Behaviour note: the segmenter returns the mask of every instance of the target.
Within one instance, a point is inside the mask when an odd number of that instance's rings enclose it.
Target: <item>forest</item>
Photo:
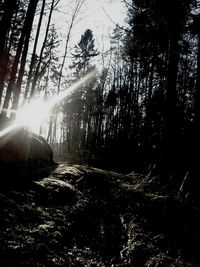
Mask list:
[[[166,0],[162,4],[157,1],[123,1],[127,9],[126,23],[122,27],[117,24],[110,39],[111,45],[109,51],[98,51],[92,31],[88,28],[80,35],[80,39],[71,53],[68,46],[71,34],[76,17],[84,2],[80,0],[74,1],[72,16],[67,31],[64,50],[60,58],[58,54],[59,42],[55,26],[51,21],[52,16],[59,4],[58,0],[50,1],[30,1],[1,1],[1,18],[0,27],[1,31],[0,52],[0,97],[2,114],[14,118],[19,107],[42,95],[44,101],[53,97],[90,72],[95,72],[91,80],[84,83],[54,108],[45,125],[40,127],[40,132],[53,147],[57,156],[64,159],[68,158],[81,159],[109,167],[130,168],[145,168],[151,165],[160,164],[169,169],[185,167],[185,172],[193,166],[198,154],[199,142],[200,97],[199,88],[200,79],[199,46],[199,1],[176,1],[173,7]],[[68,54],[73,58],[66,73],[65,66]],[[41,26],[44,19],[47,27],[41,32]],[[37,26],[33,24],[36,14],[38,18]],[[98,64],[94,62],[97,57],[102,61]],[[38,40],[42,33],[42,40]]]
[[[68,22],[65,26],[65,33],[61,36],[55,23],[55,16],[61,16],[62,12],[61,0],[0,0],[0,165],[3,175],[14,185],[13,173],[21,175],[21,165],[12,165],[14,161],[25,157],[23,152],[31,141],[31,151],[37,162],[30,161],[31,179],[32,171],[42,166],[48,154],[48,160],[53,162],[53,172],[48,174],[42,169],[35,175],[49,177],[32,183],[32,191],[26,187],[23,192],[18,194],[14,191],[9,191],[5,182],[6,193],[0,193],[0,203],[4,208],[15,203],[15,214],[7,219],[13,228],[16,221],[19,228],[14,229],[14,238],[10,232],[0,235],[0,243],[4,248],[0,258],[2,266],[128,266],[145,267],[172,266],[198,267],[200,260],[194,246],[195,242],[200,242],[200,234],[197,226],[200,221],[199,199],[200,119],[200,0],[122,0],[126,13],[124,23],[116,23],[111,35],[98,46],[94,29],[86,28],[80,33],[76,43],[72,44],[73,32],[86,0],[66,1],[70,11]],[[21,225],[19,214],[31,222],[32,230],[37,222],[44,220],[46,224],[40,224],[37,232],[31,232],[26,242],[18,232],[28,234],[29,229]],[[29,244],[26,252],[19,257],[16,251],[13,262],[8,256],[22,245],[12,245],[8,242],[15,240],[17,235],[21,244]],[[34,241],[36,238],[42,247],[33,248],[37,251],[35,258],[30,258],[28,252],[32,253]],[[45,230],[47,237],[55,242],[54,248],[42,237]],[[24,128],[10,137],[12,141],[7,141],[7,135],[19,128]],[[63,208],[64,193],[69,194],[68,205]],[[120,240],[112,242],[112,235],[117,236],[120,232]],[[11,174],[7,172],[11,165],[17,168]],[[43,250],[46,257],[42,263],[39,259]],[[59,253],[56,249],[57,241],[62,248]],[[99,252],[98,244],[102,244],[106,247]],[[90,226],[96,238],[96,242],[89,230]],[[82,214],[85,222],[79,224]],[[52,207],[58,205],[55,214]],[[41,144],[45,153],[36,151],[41,150]],[[26,206],[21,206],[23,201],[27,202]],[[0,225],[6,225],[4,218]],[[97,211],[103,214],[101,219]],[[19,265],[13,265],[15,259]],[[77,232],[72,238],[72,231]],[[106,249],[111,248],[110,255]],[[112,16],[106,13],[111,21]],[[116,213],[111,216],[112,209]],[[83,226],[83,234],[79,231]],[[53,254],[57,255],[54,262]],[[71,222],[65,224],[62,220]]]

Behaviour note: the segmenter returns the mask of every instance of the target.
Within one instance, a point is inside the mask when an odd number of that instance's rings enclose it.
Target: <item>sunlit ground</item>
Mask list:
[[[94,75],[95,71],[93,71],[83,77],[81,77],[78,81],[62,92],[55,96],[50,99],[51,100],[45,101],[44,102],[43,97],[39,97],[38,99],[33,100],[27,104],[17,111],[16,120],[8,127],[0,131],[0,137],[4,136],[5,135],[18,127],[22,126],[27,128],[31,131],[38,131],[39,128],[46,118],[50,116],[55,105],[59,104],[61,101],[71,94],[71,93],[79,88],[85,83],[89,81]]]

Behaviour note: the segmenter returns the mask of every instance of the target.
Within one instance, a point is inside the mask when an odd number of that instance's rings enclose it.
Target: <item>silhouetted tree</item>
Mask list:
[[[92,132],[91,128],[92,118],[92,106],[91,101],[95,101],[94,99],[95,83],[95,79],[85,84],[83,82],[82,86],[73,93],[72,96],[67,104],[66,113],[65,119],[67,123],[67,127],[71,129],[67,134],[68,143],[67,147],[70,147],[70,151],[76,152],[80,151],[84,149],[87,150],[87,146],[91,145],[91,138]],[[92,58],[98,55],[97,49],[95,49],[93,34],[91,30],[87,29],[81,37],[80,41],[75,47],[75,51],[73,54],[73,63],[70,67],[73,71],[74,79],[79,79],[94,68],[90,63]]]
[[[11,28],[11,23],[12,17],[17,6],[19,1],[17,0],[8,0],[4,2],[1,7],[2,9],[2,14],[3,12],[0,22],[0,30],[1,34],[0,43],[0,80],[2,84],[1,83],[0,90],[0,104],[3,92],[3,82],[5,74],[5,64],[6,58],[5,58],[8,51],[6,51],[6,47],[7,35]]]
[[[24,59],[26,58],[27,52],[30,35],[35,14],[38,1],[39,0],[30,0],[26,15],[26,16],[21,34],[17,48],[17,49],[11,72],[9,81],[3,106],[4,110],[7,110],[9,106],[9,102],[13,91],[16,80],[16,76],[21,55],[24,44],[25,46],[24,55]],[[19,96],[20,92],[21,91],[19,91],[15,93]],[[22,67],[25,63],[26,62],[22,62]],[[25,45],[25,41],[26,41],[26,45]],[[22,69],[21,70],[23,73]]]
[[[36,62],[36,51],[38,43],[39,36],[41,27],[42,21],[44,15],[44,11],[46,2],[46,0],[43,0],[41,8],[40,15],[37,28],[36,34],[34,42],[33,50],[31,58],[29,70],[28,75],[26,87],[24,97],[24,101],[28,100],[27,99],[28,94],[32,76],[33,76],[33,69]]]
[[[52,0],[50,9],[48,19],[46,28],[45,33],[45,34],[42,45],[40,52],[39,58],[37,63],[35,72],[33,78],[31,88],[29,99],[31,99],[33,96],[35,92],[35,88],[39,78],[41,65],[42,63],[43,54],[46,44],[46,43],[48,36],[49,31],[52,17],[53,12],[55,8],[58,4],[61,1],[59,0]]]

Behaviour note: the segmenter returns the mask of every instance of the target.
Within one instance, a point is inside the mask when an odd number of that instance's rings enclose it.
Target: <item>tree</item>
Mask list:
[[[33,48],[33,52],[32,53],[30,65],[28,75],[26,87],[24,97],[24,101],[28,100],[27,99],[28,94],[31,81],[31,80],[33,73],[33,69],[35,64],[36,58],[36,53],[38,42],[41,26],[44,13],[45,6],[46,2],[46,0],[43,0],[41,8],[40,15],[37,28],[34,44]]]
[[[173,161],[171,155],[174,150],[178,151],[177,140],[180,140],[180,124],[177,123],[180,103],[178,98],[179,94],[178,90],[179,86],[178,81],[181,47],[181,43],[185,32],[185,28],[190,8],[190,0],[181,1],[176,0],[172,7],[170,1],[163,1],[162,4],[158,1],[136,1],[125,1],[129,10],[129,18],[128,20],[129,26],[125,40],[125,51],[129,58],[129,62],[133,61],[133,66],[139,67],[138,74],[134,73],[133,80],[140,84],[139,99],[143,102],[142,106],[144,110],[143,114],[144,122],[142,142],[144,151],[149,151],[150,159],[155,146],[165,156],[166,166]],[[154,128],[154,116],[160,112],[162,115],[159,127]],[[155,104],[155,99],[160,99],[161,95],[165,101],[162,100],[163,108],[159,105]],[[152,112],[155,107],[159,108],[160,110]]]
[[[91,30],[89,29],[87,29],[81,37],[81,39],[79,43],[75,47],[75,53],[72,54],[74,59],[74,63],[71,66],[72,69],[75,69],[76,73],[76,77],[81,77],[79,76],[85,74],[87,69],[88,69],[89,65],[91,59],[99,54],[95,48],[94,43],[93,34]]]
[[[178,66],[179,62],[180,54],[179,42],[183,33],[189,7],[190,2],[187,0],[182,1],[176,0],[173,5],[173,9],[171,9],[169,3],[166,3],[167,11],[166,18],[167,16],[167,24],[169,33],[168,54],[168,68],[167,75],[166,98],[166,129],[165,146],[167,155],[167,159],[171,162],[172,158],[172,152],[176,146],[177,141],[179,137],[178,132],[176,125],[177,113],[176,106],[177,108],[177,86]]]
[[[68,145],[67,146],[71,152],[77,153],[79,150],[79,153],[90,144],[89,139],[91,139],[91,128],[92,118],[91,101],[94,101],[95,79],[85,84],[83,82],[82,86],[73,93],[71,97],[66,104],[65,111],[65,119],[69,125],[68,124],[68,128],[72,129],[67,134]],[[80,41],[75,47],[75,51],[73,55],[74,60],[72,65],[69,67],[72,69],[75,80],[79,79],[94,68],[90,62],[92,58],[98,55],[97,49],[95,49],[93,34],[91,30],[87,29],[81,37]]]
[[[66,39],[64,55],[63,56],[63,60],[61,64],[59,76],[58,85],[58,94],[60,91],[61,81],[63,73],[63,69],[65,64],[66,58],[68,52],[68,48],[71,32],[76,18],[85,0],[76,0],[75,3],[75,5],[72,15],[68,30]]]
[[[4,2],[3,9],[3,14],[0,23],[1,38],[0,41],[0,66],[1,66],[3,58],[4,48],[5,48],[6,36],[11,27],[11,20],[15,9],[16,9],[18,1],[16,0],[8,0]]]
[[[17,7],[19,1],[17,0],[9,0],[5,1],[2,8],[3,8],[3,14],[0,23],[0,30],[1,34],[0,43],[0,81],[2,81],[4,80],[5,72],[5,66],[4,62],[6,53],[6,45],[7,35],[11,27],[11,20],[14,12]],[[1,104],[1,100],[3,91],[3,84],[0,88],[0,102]]]
[[[33,96],[35,92],[35,88],[38,81],[39,76],[40,72],[40,69],[42,61],[43,54],[45,47],[47,39],[51,21],[53,12],[55,8],[58,4],[61,1],[59,0],[52,0],[47,24],[44,38],[40,52],[40,55],[37,64],[35,72],[33,77],[31,89],[29,99],[30,101]]]
[[[3,109],[6,110],[8,109],[10,98],[13,91],[16,79],[17,69],[18,71],[18,66],[21,54],[25,40],[26,40],[25,51],[24,57],[26,53],[27,55],[28,43],[30,38],[30,34],[32,29],[32,26],[35,14],[38,1],[39,0],[30,0],[24,24],[19,41],[15,57],[12,68],[8,85],[4,102]],[[24,63],[25,65],[25,62],[22,62],[22,67]],[[18,95],[21,92],[17,92]]]

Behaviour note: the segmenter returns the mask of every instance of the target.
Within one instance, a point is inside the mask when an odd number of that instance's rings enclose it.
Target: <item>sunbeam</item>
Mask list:
[[[16,119],[11,125],[4,129],[0,131],[0,137],[1,137],[18,127],[26,127],[31,130],[36,128],[40,126],[43,121],[48,117],[53,107],[60,102],[74,91],[78,89],[82,84],[87,82],[93,78],[95,72],[93,71],[92,71],[86,75],[79,80],[64,91],[53,97],[50,100],[46,101],[40,98],[36,100],[32,100],[31,102],[27,104],[17,111]]]

